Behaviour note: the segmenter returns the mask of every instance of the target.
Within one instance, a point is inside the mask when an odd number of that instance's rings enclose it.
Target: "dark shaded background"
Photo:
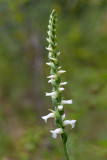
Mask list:
[[[62,144],[60,138],[54,140],[51,136],[50,130],[56,128],[50,119],[46,125],[40,117],[48,113],[48,109],[54,109],[50,98],[45,97],[45,92],[51,92],[51,87],[47,82],[47,77],[49,74],[49,68],[45,64],[48,60],[48,54],[45,48],[48,44],[46,41],[49,16],[53,8],[57,9],[58,17],[57,31],[58,35],[58,50],[61,51],[60,61],[62,68],[67,71],[62,77],[63,81],[67,81],[68,83],[63,94],[66,100],[72,98],[75,104],[71,105],[65,105],[65,109],[68,119],[77,119],[76,127],[72,130],[67,126],[67,130],[69,134],[68,145],[70,156],[72,160],[107,160],[107,102],[107,53],[107,0],[24,0],[5,0],[1,0],[0,3],[0,160],[64,160],[64,154]]]

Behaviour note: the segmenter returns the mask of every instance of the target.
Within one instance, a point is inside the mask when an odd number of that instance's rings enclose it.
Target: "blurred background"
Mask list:
[[[40,117],[49,113],[48,108],[53,109],[51,98],[45,97],[45,92],[51,92],[51,86],[47,82],[47,77],[49,74],[50,68],[44,63],[48,62],[48,53],[45,48],[48,44],[46,41],[48,26],[49,16],[53,8],[57,9],[58,17],[57,29],[58,41],[58,49],[61,53],[60,58],[60,63],[63,69],[67,71],[62,78],[63,81],[67,81],[68,83],[62,96],[66,99],[72,98],[74,103],[71,105],[65,105],[65,112],[67,115],[68,119],[77,119],[76,127],[72,130],[68,126],[66,128],[69,135],[68,142],[69,153],[72,160],[107,160],[107,82],[107,4],[107,0],[29,0],[4,0],[0,0],[0,160],[65,160],[62,144],[60,138],[54,140],[51,136],[50,130],[56,128],[50,119],[46,125]]]

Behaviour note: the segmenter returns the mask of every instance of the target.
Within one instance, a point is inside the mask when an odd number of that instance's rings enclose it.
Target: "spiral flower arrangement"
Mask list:
[[[48,56],[49,60],[48,64],[47,62],[46,64],[51,67],[50,76],[46,77],[49,79],[48,83],[51,83],[53,88],[52,87],[52,92],[48,93],[46,93],[46,96],[51,96],[53,105],[55,106],[55,110],[49,110],[52,112],[47,115],[42,117],[42,118],[46,123],[49,118],[54,118],[54,121],[57,128],[55,130],[51,130],[52,136],[53,138],[57,138],[58,133],[61,137],[64,147],[65,154],[66,158],[66,160],[70,160],[67,149],[67,134],[65,130],[65,126],[67,125],[71,125],[71,128],[74,128],[76,120],[66,120],[66,117],[64,113],[64,109],[63,105],[66,104],[72,104],[72,100],[63,100],[62,95],[62,91],[65,89],[61,86],[63,86],[67,84],[67,82],[62,82],[61,79],[60,75],[66,72],[67,71],[61,70],[61,65],[60,67],[58,58],[60,54],[60,52],[57,52],[57,40],[56,27],[57,17],[56,10],[54,9],[51,14],[50,16],[48,28],[49,28],[48,34],[49,38],[46,38],[49,43],[48,47],[46,48],[49,52]]]

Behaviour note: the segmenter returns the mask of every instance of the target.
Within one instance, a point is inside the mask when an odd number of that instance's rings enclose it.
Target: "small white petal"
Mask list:
[[[49,38],[46,38],[47,41],[50,42]]]
[[[52,82],[52,79],[51,79],[47,82],[50,83]]]
[[[51,131],[50,132],[52,133],[52,137],[55,138],[57,138],[57,134]]]
[[[51,66],[51,62],[47,62],[46,64],[50,66]]]
[[[58,128],[54,130],[49,131],[52,133],[52,137],[55,138],[57,138],[57,134],[62,134],[63,132],[64,131],[60,128]]]
[[[61,104],[72,104],[74,102],[71,100],[63,100],[62,99]]]
[[[58,73],[59,74],[65,73],[67,71],[61,70],[59,70]]]
[[[63,91],[65,89],[63,87],[59,87],[59,91]]]
[[[49,36],[51,32],[49,31],[47,31],[47,32]]]
[[[45,48],[49,51],[52,51],[52,48],[47,47]]]
[[[57,96],[56,92],[47,93],[46,91],[46,96],[55,96],[56,97]]]
[[[49,57],[51,57],[53,55],[51,51],[49,51]]]
[[[61,69],[61,66],[59,66],[58,69]]]
[[[54,82],[54,79],[51,79],[47,82],[50,83]]]
[[[54,113],[49,113],[48,115],[44,116],[42,116],[42,118],[47,124],[47,119],[50,118],[55,118],[55,117]]]
[[[48,76],[47,78],[56,78],[56,75],[50,75],[52,76]]]
[[[59,111],[63,110],[63,106],[62,105],[58,105],[58,109]]]
[[[49,58],[55,62],[57,62],[57,59],[55,58]]]
[[[49,83],[53,82],[52,81],[51,78],[48,82]]]
[[[75,124],[76,120],[72,120],[72,125],[71,123],[73,129],[75,126]]]
[[[48,25],[48,28],[51,29],[53,27],[50,25]]]
[[[73,129],[75,126],[75,124],[76,120],[65,120],[63,123],[64,127],[65,126],[70,124],[72,127]]]
[[[62,122],[65,118],[65,114],[63,114],[62,118]]]
[[[68,82],[64,82],[60,83],[60,85],[66,85],[67,83]]]
[[[48,24],[48,28],[51,28],[50,24],[49,26]]]

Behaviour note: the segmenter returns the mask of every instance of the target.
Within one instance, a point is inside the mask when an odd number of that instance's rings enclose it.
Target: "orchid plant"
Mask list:
[[[49,80],[48,83],[51,83],[53,88],[51,93],[46,93],[46,96],[51,96],[53,105],[55,106],[55,110],[49,110],[52,112],[47,115],[42,117],[42,118],[47,124],[47,120],[50,118],[54,118],[54,121],[57,128],[55,130],[51,130],[52,136],[53,138],[57,138],[58,133],[59,134],[62,140],[64,148],[66,159],[66,160],[70,160],[67,148],[67,134],[65,130],[65,126],[67,125],[71,125],[71,129],[74,128],[76,120],[66,120],[66,117],[64,113],[64,109],[63,105],[66,104],[72,104],[72,100],[63,100],[62,95],[62,91],[65,89],[61,86],[63,86],[67,84],[67,82],[62,82],[60,76],[62,74],[66,72],[67,71],[61,70],[61,65],[60,67],[58,57],[60,54],[60,52],[57,52],[57,40],[56,27],[57,17],[56,10],[54,9],[51,14],[50,16],[48,28],[49,28],[49,31],[47,32],[49,37],[47,38],[46,38],[49,43],[48,47],[46,48],[49,52],[48,56],[49,60],[48,64],[47,62],[46,64],[51,67],[50,76],[48,76]]]

